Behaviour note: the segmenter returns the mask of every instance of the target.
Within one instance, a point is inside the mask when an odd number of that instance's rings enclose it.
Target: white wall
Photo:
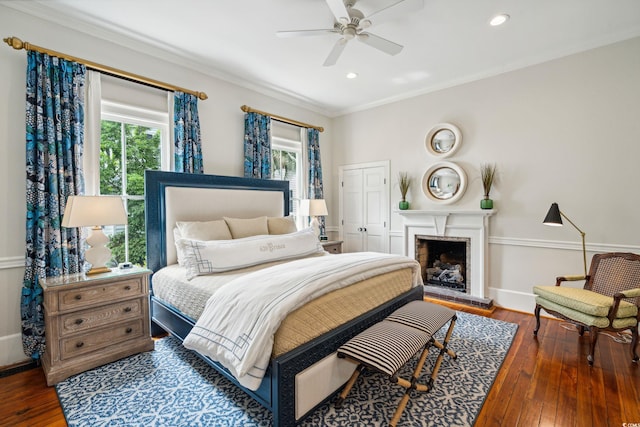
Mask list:
[[[391,163],[393,209],[400,199],[396,181],[398,171],[407,171],[414,179],[409,198],[412,209],[440,208],[422,194],[419,184],[425,171],[437,160],[426,152],[423,139],[433,125],[443,122],[453,123],[461,129],[463,140],[460,150],[446,160],[454,161],[465,170],[469,181],[468,189],[460,201],[447,207],[458,209],[478,209],[483,194],[479,174],[480,163],[497,162],[499,179],[491,193],[497,212],[490,220],[490,267],[489,294],[497,304],[529,312],[533,310],[532,285],[553,282],[557,275],[582,273],[580,234],[567,223],[561,228],[543,226],[541,222],[552,202],[558,202],[562,211],[587,233],[588,263],[593,252],[620,250],[640,252],[640,166],[640,37],[631,40],[463,85],[336,118],[334,122],[335,166],[389,159]],[[392,213],[392,247],[398,248],[397,240],[401,238],[402,218]]]
[[[243,174],[243,113],[239,107],[244,104],[275,114],[326,128],[320,137],[323,165],[327,170],[325,181],[328,193],[334,186],[331,173],[332,165],[331,119],[299,106],[297,101],[280,96],[276,99],[159,58],[31,17],[0,5],[0,27],[4,37],[15,36],[34,44],[193,90],[207,92],[209,99],[199,103],[205,173],[239,176]],[[0,367],[12,364],[24,359],[20,338],[20,293],[24,268],[25,214],[25,125],[24,119],[26,52],[14,50],[4,44],[0,48],[0,160],[0,198],[3,209],[0,215],[0,325]],[[157,49],[135,46],[144,51],[154,53]],[[328,205],[330,211],[337,213],[337,206]]]

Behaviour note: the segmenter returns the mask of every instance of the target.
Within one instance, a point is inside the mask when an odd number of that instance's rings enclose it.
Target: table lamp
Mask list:
[[[585,233],[580,229],[562,212],[561,212],[557,203],[552,203],[552,204],[546,216],[543,221],[543,224],[551,226],[563,226],[562,218],[564,217],[581,235],[582,241],[583,259],[584,271],[585,278],[587,275],[586,252],[585,239]]]
[[[323,232],[321,235],[319,223],[317,216],[324,216],[328,215],[328,212],[325,200],[323,199],[302,199],[300,206],[300,214],[304,216],[309,216],[311,219],[311,225],[316,235],[321,240],[326,240],[326,235],[325,237]]]
[[[70,228],[91,226],[91,232],[86,241],[89,247],[85,252],[85,260],[92,265],[87,274],[96,274],[112,271],[105,265],[111,258],[111,250],[105,246],[109,243],[109,237],[102,232],[102,225],[122,225],[127,224],[127,214],[121,197],[117,196],[69,196],[67,202],[61,226]]]

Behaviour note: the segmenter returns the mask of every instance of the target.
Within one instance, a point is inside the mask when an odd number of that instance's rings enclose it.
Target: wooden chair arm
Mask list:
[[[560,276],[556,277],[556,285],[554,286],[560,286],[561,283],[565,281],[569,281],[588,280],[590,276],[580,275],[567,275],[565,276]]]
[[[614,299],[614,303],[609,313],[608,317],[611,324],[613,324],[613,320],[616,318],[618,309],[620,304],[621,300],[625,298],[632,298],[640,296],[640,288],[635,288],[627,290],[616,293],[613,297]],[[640,320],[640,309],[637,316]]]
[[[640,288],[632,288],[634,289],[630,289],[622,291],[618,294],[622,295],[621,298],[631,298],[640,297]]]

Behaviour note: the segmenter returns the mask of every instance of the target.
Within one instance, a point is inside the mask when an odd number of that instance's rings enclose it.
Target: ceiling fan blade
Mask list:
[[[401,52],[403,48],[403,46],[380,37],[370,33],[364,32],[358,33],[357,39],[362,42],[368,45],[384,52],[390,55],[395,55]]]
[[[322,66],[331,66],[335,65],[338,59],[342,53],[347,43],[347,40],[341,37],[334,45],[331,51]]]
[[[337,21],[345,24],[350,22],[350,17],[346,7],[342,0],[325,0],[329,8]]]
[[[401,18],[407,16],[411,13],[421,9],[424,7],[424,0],[399,0],[393,4],[382,9],[372,13],[363,19],[365,20],[377,25],[381,23]]]
[[[276,34],[279,37],[285,38],[288,37],[295,37],[316,36],[323,35],[331,33],[341,33],[335,29],[315,29],[313,30],[299,30],[281,31],[277,31]]]

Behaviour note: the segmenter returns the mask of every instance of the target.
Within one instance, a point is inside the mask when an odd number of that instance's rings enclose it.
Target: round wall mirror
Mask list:
[[[422,182],[422,190],[426,197],[436,202],[443,203],[452,203],[460,199],[466,190],[467,182],[466,175],[461,167],[451,162],[440,162],[433,165],[425,172]]]
[[[462,141],[462,136],[460,130],[454,125],[447,123],[442,123],[433,127],[428,133],[425,140],[426,150],[433,155],[441,157],[446,157],[451,155],[459,149]]]

